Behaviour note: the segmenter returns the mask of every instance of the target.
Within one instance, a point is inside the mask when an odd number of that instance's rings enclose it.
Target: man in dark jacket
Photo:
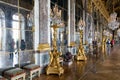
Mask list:
[[[22,50],[25,50],[26,47],[25,42],[22,38],[21,43],[20,49]]]

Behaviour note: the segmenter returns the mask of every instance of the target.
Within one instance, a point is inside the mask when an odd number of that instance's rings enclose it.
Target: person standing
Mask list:
[[[9,45],[10,47],[10,59],[14,58],[13,57],[14,47],[15,44],[14,39],[12,39]]]
[[[20,49],[22,50],[25,50],[26,46],[25,42],[22,38],[21,43]]]
[[[114,39],[112,39],[111,42],[111,48],[115,47],[114,46],[114,42],[115,44]]]
[[[110,39],[108,39],[106,45],[107,43],[107,53],[110,54],[110,49],[111,51],[110,45],[111,47],[111,43]]]
[[[96,55],[97,58],[98,54],[98,45],[96,40],[95,40],[92,42],[93,46],[93,55]]]

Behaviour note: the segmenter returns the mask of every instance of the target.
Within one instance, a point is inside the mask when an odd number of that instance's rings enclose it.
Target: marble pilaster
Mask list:
[[[85,44],[86,38],[86,25],[84,26],[83,31],[83,44]],[[85,25],[86,24],[86,18],[85,15],[86,17],[85,13],[86,15],[85,10],[83,10],[83,21],[85,21]]]
[[[50,12],[50,5],[49,7],[50,3],[50,0],[38,0],[40,1],[39,4],[39,11],[40,9],[39,15],[39,19],[40,19],[39,23],[40,27],[39,25],[40,29],[39,28],[40,32],[39,30],[40,37],[39,35],[40,40],[39,38],[39,43],[50,43],[50,21],[48,20],[50,20],[49,16]]]
[[[69,16],[68,20],[69,18],[68,23],[68,43],[69,49],[68,50],[72,53],[74,54],[75,52],[75,0],[68,0],[68,18]]]
[[[40,33],[39,38],[39,44],[49,44],[50,46],[50,14],[49,16],[50,12],[50,0],[40,0],[39,5],[39,11],[40,9],[39,17],[40,21],[39,22],[40,27],[39,25],[39,35]],[[40,53],[40,65],[43,66],[47,65],[49,62],[49,53],[47,50],[46,52]]]
[[[36,63],[40,65],[42,67],[43,67],[49,63],[49,52],[47,51],[41,52],[41,50],[39,48],[41,44],[46,44],[50,45],[50,15],[49,17],[50,11],[50,0],[37,0],[39,1],[35,0],[35,6],[36,4],[35,13],[36,13],[35,18],[37,22],[35,22],[35,41],[36,39],[35,46],[35,50],[40,50],[40,52],[36,54],[35,58],[36,56]]]
[[[34,48],[36,52],[39,42],[39,0],[35,0],[34,5],[34,23],[35,27],[34,38]],[[36,64],[40,64],[39,58],[40,58],[38,54],[35,54],[35,62]]]
[[[75,0],[70,0],[70,42],[74,42],[75,40]]]

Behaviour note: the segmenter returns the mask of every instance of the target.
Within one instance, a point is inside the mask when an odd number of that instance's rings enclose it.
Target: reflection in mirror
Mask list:
[[[51,8],[52,10],[55,6],[56,3],[57,6],[59,11],[60,10],[61,11],[61,15],[59,16],[61,16],[61,20],[64,21],[64,24],[63,28],[61,28],[57,29],[57,43],[58,51],[63,52],[61,53],[65,53],[67,50],[67,42],[68,38],[67,31],[68,17],[67,14],[68,16],[68,0],[51,0]],[[53,29],[51,27],[51,47],[52,45],[53,33]]]
[[[20,4],[19,11],[18,10],[18,0],[8,0],[10,1],[5,0],[1,0],[0,3],[0,70],[4,68],[10,67],[14,67],[17,64],[30,63],[34,63],[33,45],[33,33],[32,28],[34,24],[33,6],[33,3],[31,3],[32,0],[30,0],[30,2],[27,1],[29,0],[20,0]],[[29,16],[29,20],[28,18]]]
[[[0,49],[1,51],[5,50],[5,36],[6,30],[4,29],[5,27],[5,14],[1,8],[0,9]]]
[[[23,16],[24,15],[20,14],[20,26],[19,25],[19,14],[17,13],[16,13],[11,17],[13,18],[12,25],[13,32],[12,33],[13,38],[16,44],[17,44],[19,39],[20,39],[21,36],[21,39],[25,39],[25,31],[24,28],[25,30],[24,26],[25,28],[24,24],[25,25],[24,21],[25,21]],[[16,45],[15,45],[14,48],[20,48]],[[19,30],[21,30],[21,34],[20,36]]]

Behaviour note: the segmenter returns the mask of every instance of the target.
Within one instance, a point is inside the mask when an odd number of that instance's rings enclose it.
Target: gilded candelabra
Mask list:
[[[53,12],[51,9],[51,22],[53,23],[51,23],[53,30],[53,41],[52,39],[53,46],[52,44],[53,49],[50,53],[50,62],[48,66],[46,71],[47,75],[52,74],[56,74],[60,75],[64,73],[64,70],[60,64],[59,58],[60,60],[60,54],[61,56],[62,52],[58,52],[57,43],[57,29],[64,26],[64,25],[61,20],[61,10],[58,10],[58,7],[55,3],[55,7],[53,8]]]
[[[109,35],[109,31],[108,33],[105,29],[103,32],[102,45],[102,53],[105,54],[106,54],[107,51],[106,48],[107,36]]]
[[[105,54],[106,54],[106,42],[107,40],[105,35],[103,35],[102,42],[102,53]]]
[[[76,58],[78,60],[87,60],[87,57],[86,57],[83,45],[83,28],[85,25],[84,21],[82,20],[81,19],[78,25],[79,27],[80,39],[80,43],[78,51]]]
[[[61,57],[59,57],[61,54],[61,52],[58,52],[57,47],[57,42],[56,44],[57,36],[57,28],[60,28],[56,25],[54,25],[52,26],[54,31],[53,35],[54,37],[52,43],[53,41],[53,49],[50,53],[50,62],[47,68],[47,74],[56,74],[60,75],[64,73],[64,69],[61,67],[59,61],[60,63],[59,58]]]

